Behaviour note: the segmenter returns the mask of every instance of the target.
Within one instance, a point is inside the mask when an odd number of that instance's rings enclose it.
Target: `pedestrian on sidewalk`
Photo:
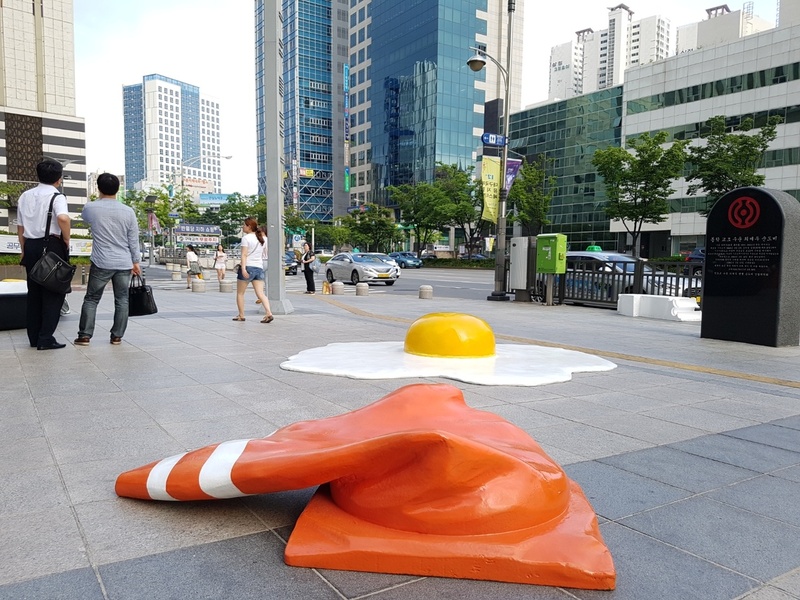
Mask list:
[[[189,244],[186,246],[187,250],[186,254],[187,274],[187,289],[191,289],[191,280],[192,276],[196,276],[200,279],[202,279],[202,270],[199,263],[199,258],[193,246]]]
[[[104,173],[97,177],[98,199],[85,205],[81,217],[90,227],[93,240],[90,262],[90,270],[86,293],[82,304],[78,335],[74,341],[75,345],[88,346],[94,333],[97,307],[107,284],[111,280],[114,297],[114,316],[110,334],[110,344],[120,345],[126,329],[129,315],[129,286],[132,274],[141,275],[139,244],[139,232],[136,215],[132,208],[121,203],[117,199],[120,183],[116,175]]]
[[[41,257],[45,249],[68,261],[71,227],[66,198],[57,188],[62,184],[63,166],[52,158],[38,162],[36,168],[39,185],[23,193],[17,203],[17,230],[21,253],[20,264],[25,267],[28,274]],[[26,325],[30,346],[42,350],[64,348],[66,344],[56,342],[54,334],[60,318],[66,295],[53,292],[36,283],[28,275],[26,301]],[[52,200],[53,212],[49,231],[44,231]]]
[[[308,242],[303,242],[303,248],[304,252],[301,258],[301,263],[306,282],[307,289],[306,294],[315,294],[315,273],[312,267],[313,262],[317,259],[313,251],[312,251]]]
[[[262,259],[262,266],[265,276],[265,288],[268,270],[268,245],[266,240],[267,236],[267,226],[260,226],[259,229],[263,234],[265,239],[265,243],[263,244]],[[257,299],[255,304],[262,304],[261,299]]]
[[[262,267],[262,256],[266,242],[266,237],[259,228],[257,220],[251,217],[245,220],[243,226],[244,235],[241,242],[241,262],[239,271],[237,275],[237,289],[236,300],[238,312],[237,316],[232,319],[236,321],[245,321],[244,308],[244,296],[248,283],[252,283],[253,288],[265,311],[265,316],[260,322],[265,323],[270,323],[274,320],[267,297],[264,293],[264,281],[265,273]]]
[[[214,267],[216,271],[219,282],[223,281],[225,277],[227,256],[225,252],[222,244],[219,244],[215,252],[214,257]]]

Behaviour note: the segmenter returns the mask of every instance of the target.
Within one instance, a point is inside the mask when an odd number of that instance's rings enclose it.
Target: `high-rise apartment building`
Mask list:
[[[35,166],[45,156],[58,160],[65,165],[64,190],[72,216],[79,214],[86,201],[85,146],[84,120],[75,116],[75,87],[73,9],[72,0],[51,0],[47,2],[0,2],[0,180],[33,185],[37,180]],[[13,209],[0,208],[0,227],[16,230],[16,214]]]
[[[125,162],[125,176],[127,189],[168,184],[189,188],[194,195],[204,192],[220,193],[221,189],[220,112],[219,102],[202,96],[198,87],[160,75],[154,74],[145,76],[142,83],[123,87]]]
[[[490,62],[482,72],[475,74],[465,64],[475,46],[506,64],[507,14],[505,3],[480,0],[426,0],[410,5],[387,0],[283,0],[283,102],[284,164],[287,203],[294,204],[305,216],[327,221],[367,202],[384,202],[386,186],[433,179],[436,162],[474,166],[484,127],[484,102],[504,96],[504,82],[498,69]],[[259,193],[266,193],[264,95],[275,92],[263,84],[264,61],[275,59],[264,54],[264,2],[256,2],[256,62],[259,174]],[[510,107],[520,106],[523,11],[521,2],[516,2]]]
[[[677,32],[677,53],[681,53],[728,43],[752,34],[771,29],[773,24],[755,15],[753,1],[746,2],[741,10],[731,11],[727,5],[721,5],[706,9],[707,16],[705,20],[678,27]],[[788,6],[800,4],[796,2],[784,2]]]
[[[624,72],[628,68],[662,59],[672,54],[673,44],[670,21],[662,16],[653,16],[638,20],[633,20],[634,13],[625,3],[609,8],[606,30],[584,29],[576,32],[576,39],[552,48],[551,53],[548,96],[550,100],[569,98],[579,95],[616,86],[624,81]]]

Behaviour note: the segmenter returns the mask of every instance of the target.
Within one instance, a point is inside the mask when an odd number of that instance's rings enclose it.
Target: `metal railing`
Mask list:
[[[616,307],[620,294],[645,294],[666,296],[699,298],[702,293],[702,277],[688,275],[684,273],[684,263],[639,261],[635,263],[610,261],[606,262],[570,260],[566,274],[554,276],[554,298],[557,303],[568,303],[610,307]],[[532,295],[542,297],[546,296],[546,277],[540,273],[536,279],[536,285]]]

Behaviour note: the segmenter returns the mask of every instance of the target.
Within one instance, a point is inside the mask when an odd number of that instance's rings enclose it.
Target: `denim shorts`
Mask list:
[[[265,281],[265,274],[263,269],[259,267],[246,266],[246,269],[249,277],[247,278],[243,277],[241,270],[237,273],[237,280],[245,281],[249,282],[256,281]]]

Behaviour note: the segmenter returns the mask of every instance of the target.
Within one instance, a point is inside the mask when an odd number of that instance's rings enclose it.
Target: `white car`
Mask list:
[[[348,281],[354,284],[361,282],[382,282],[389,286],[393,285],[401,273],[397,264],[392,265],[369,253],[339,253],[325,263],[325,272],[327,281],[332,283],[337,280]]]

